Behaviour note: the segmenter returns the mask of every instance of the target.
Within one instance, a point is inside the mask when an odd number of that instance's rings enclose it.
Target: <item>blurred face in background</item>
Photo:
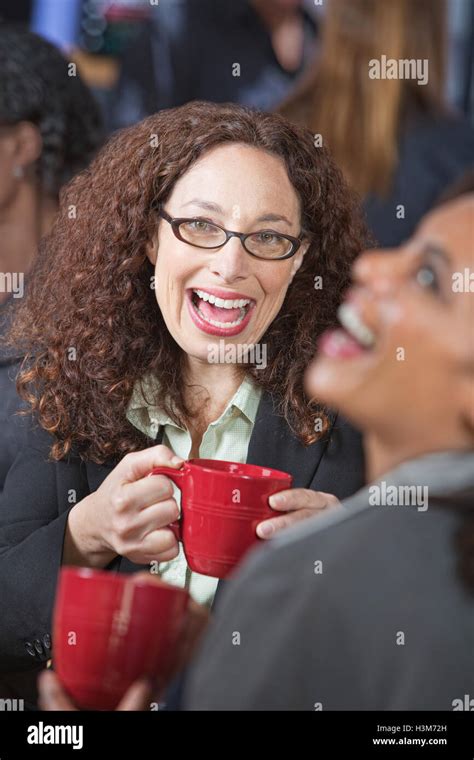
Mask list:
[[[156,298],[169,332],[185,353],[206,362],[213,344],[225,339],[226,343],[256,344],[280,310],[288,288],[308,246],[304,242],[292,258],[281,260],[261,260],[247,253],[239,239],[234,237],[218,248],[206,249],[195,247],[176,238],[170,224],[161,219],[157,239],[148,255],[155,267]],[[286,168],[282,160],[259,149],[238,143],[216,147],[205,154],[177,181],[170,196],[164,205],[165,212],[171,217],[199,219],[192,224],[204,229],[209,222],[229,230],[246,233],[270,230],[297,238],[301,232],[299,199],[289,179]]]
[[[326,333],[321,340],[319,357],[307,373],[307,392],[337,407],[365,432],[375,432],[386,439],[402,442],[422,436],[427,450],[472,446],[474,425],[474,308],[469,276],[474,270],[474,195],[469,195],[434,211],[422,222],[413,238],[398,249],[368,252],[355,261],[353,286],[340,310],[341,329]]]

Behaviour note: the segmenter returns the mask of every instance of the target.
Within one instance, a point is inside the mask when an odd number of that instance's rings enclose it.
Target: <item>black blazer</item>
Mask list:
[[[69,511],[78,502],[97,489],[119,460],[101,465],[82,461],[76,454],[58,462],[47,461],[53,438],[37,425],[29,424],[27,444],[17,456],[7,476],[0,507],[0,697],[3,683],[15,683],[17,673],[23,689],[27,670],[36,673],[52,655],[51,622],[58,572],[61,566],[64,535]],[[270,394],[263,393],[248,450],[247,462],[283,470],[292,474],[295,486],[332,493],[341,499],[349,496],[363,485],[364,469],[360,434],[337,415],[333,415],[331,430],[324,440],[306,447],[299,442],[289,428],[283,417],[277,415]],[[110,570],[125,573],[133,573],[150,567],[136,564],[123,557],[117,557],[106,568]],[[161,428],[155,441],[149,439],[150,446],[161,443],[163,433]],[[222,580],[218,585],[218,597],[223,585]],[[7,678],[6,673],[15,675]]]
[[[0,305],[0,494],[1,494],[6,476],[16,456],[21,448],[26,442],[26,434],[27,426],[25,418],[16,415],[17,410],[26,406],[17,394],[15,380],[23,358],[23,354],[18,348],[5,346],[2,341],[10,327],[13,313],[11,309],[17,305],[17,299],[10,297],[6,302]]]

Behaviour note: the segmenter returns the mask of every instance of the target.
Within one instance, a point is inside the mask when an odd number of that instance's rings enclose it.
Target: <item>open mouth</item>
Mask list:
[[[355,305],[350,302],[345,302],[338,308],[338,318],[342,328],[327,331],[321,337],[319,347],[322,353],[333,358],[351,358],[369,353],[373,350],[376,344],[376,337],[373,331],[363,320]]]
[[[236,334],[242,331],[249,321],[255,303],[253,299],[242,297],[238,294],[228,294],[239,297],[228,298],[220,297],[208,291],[199,289],[188,289],[187,294],[192,319],[198,327],[208,333],[215,334]]]

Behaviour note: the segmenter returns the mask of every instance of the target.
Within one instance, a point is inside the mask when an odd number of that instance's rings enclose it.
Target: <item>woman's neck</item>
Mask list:
[[[451,450],[467,450],[472,448],[472,441],[469,436],[468,432],[458,431],[450,436],[449,432],[443,436],[435,433],[429,434],[422,428],[420,436],[413,435],[407,438],[406,432],[403,440],[388,439],[373,433],[364,434],[364,447],[366,462],[366,479],[367,483],[373,482],[405,462],[433,453]]]
[[[41,197],[34,186],[26,184],[18,191],[13,202],[0,210],[0,272],[4,275],[3,282],[8,283],[7,275],[17,275],[26,276],[30,271],[36,256],[39,241],[50,229],[57,211],[57,201],[47,196]],[[3,288],[0,291],[0,303],[6,300],[9,296],[9,291]]]
[[[210,364],[190,357],[185,375],[186,392],[185,390],[186,402],[194,413],[197,413],[198,424],[206,429],[207,425],[220,416],[243,381],[245,374],[242,370],[234,365]]]

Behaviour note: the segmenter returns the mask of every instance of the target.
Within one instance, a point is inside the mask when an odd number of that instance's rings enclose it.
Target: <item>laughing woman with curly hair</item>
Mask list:
[[[180,512],[170,479],[146,476],[155,465],[180,466],[184,458],[201,456],[274,467],[292,473],[294,487],[275,508],[275,516],[259,524],[257,534],[266,539],[288,525],[334,507],[363,484],[363,466],[359,435],[334,412],[304,398],[303,371],[315,352],[318,335],[334,322],[341,295],[348,283],[351,263],[363,246],[365,233],[354,199],[325,149],[314,146],[312,133],[277,116],[240,107],[197,102],[159,113],[113,137],[88,169],[73,180],[62,194],[59,217],[43,246],[30,291],[9,337],[23,346],[28,355],[18,379],[19,392],[31,407],[30,439],[7,476],[0,518],[0,571],[4,614],[0,623],[0,669],[36,670],[51,657],[51,616],[57,577],[61,563],[131,573],[158,561],[162,578],[188,588],[198,602],[212,604],[218,580],[191,572],[169,526]],[[228,363],[229,346],[239,360]]]

